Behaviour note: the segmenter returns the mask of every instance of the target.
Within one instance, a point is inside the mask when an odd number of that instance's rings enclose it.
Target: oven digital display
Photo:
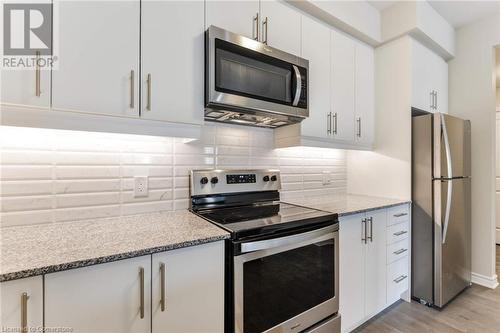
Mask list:
[[[256,175],[254,174],[234,174],[230,175],[226,175],[227,184],[237,184],[252,183],[256,183]]]

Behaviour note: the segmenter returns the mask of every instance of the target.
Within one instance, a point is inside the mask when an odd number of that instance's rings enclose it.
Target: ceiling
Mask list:
[[[454,27],[457,28],[466,25],[475,21],[492,15],[496,12],[500,12],[500,1],[431,1],[429,3],[438,13]],[[384,1],[370,0],[369,3],[378,10],[381,11],[397,3],[399,1]]]

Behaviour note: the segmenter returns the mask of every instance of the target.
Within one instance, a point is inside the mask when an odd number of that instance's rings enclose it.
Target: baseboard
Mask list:
[[[476,273],[472,272],[472,283],[474,283],[491,289],[495,289],[499,285],[496,274],[490,277],[489,277]]]

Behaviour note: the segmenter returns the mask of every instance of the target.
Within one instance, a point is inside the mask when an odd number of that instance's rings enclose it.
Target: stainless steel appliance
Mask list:
[[[428,305],[442,307],[471,284],[471,203],[470,153],[471,147],[470,135],[471,131],[470,122],[449,115],[436,113],[413,117],[412,124],[412,216],[412,297]]]
[[[238,35],[211,25],[206,32],[205,61],[205,119],[209,120],[272,128],[299,122],[308,117],[308,61],[291,54],[284,52],[252,39]]]
[[[231,238],[226,244],[226,332],[234,333],[287,332],[332,333],[340,332],[339,297],[339,270],[338,215],[305,207],[279,202],[280,174],[274,170],[220,170],[191,172],[191,208],[193,212],[230,232]]]

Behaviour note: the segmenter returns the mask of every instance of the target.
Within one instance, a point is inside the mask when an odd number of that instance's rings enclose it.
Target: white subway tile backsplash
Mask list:
[[[113,134],[3,127],[0,136],[1,141],[0,170],[2,207],[0,212],[1,226],[32,224],[117,216],[153,212],[185,209],[189,207],[189,171],[193,169],[231,168],[239,169],[260,168],[280,169],[281,173],[282,188],[281,199],[346,192],[346,151],[326,149],[301,148],[274,149],[273,130],[238,126],[207,123],[203,128],[200,140],[184,143],[182,139]],[[149,176],[149,196],[140,198],[134,198],[134,176]],[[323,185],[323,171],[329,171],[330,184]]]

